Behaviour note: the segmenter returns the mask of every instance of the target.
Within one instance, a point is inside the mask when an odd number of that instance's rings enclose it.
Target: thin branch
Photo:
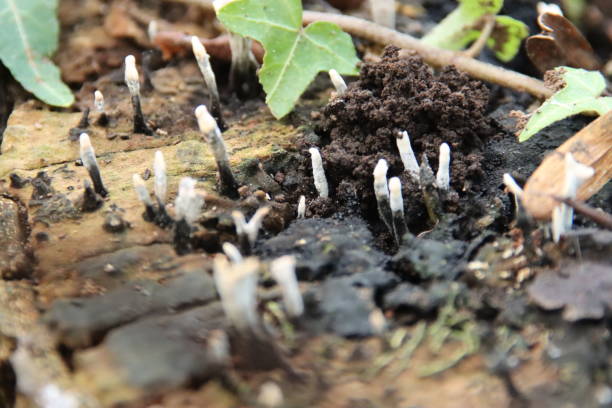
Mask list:
[[[380,44],[391,44],[406,49],[416,51],[428,64],[438,67],[453,65],[475,78],[497,84],[502,86],[529,93],[537,98],[544,99],[553,95],[553,91],[545,86],[544,82],[526,75],[467,57],[461,53],[442,49],[428,45],[413,37],[359,18],[349,16],[309,11],[304,11],[303,20],[305,24],[317,21],[325,21],[337,24],[346,32]]]
[[[486,45],[487,40],[488,40],[492,33],[496,23],[495,20],[495,16],[488,14],[484,17],[484,25],[478,38],[468,49],[463,52],[464,55],[471,58],[476,58],[482,51]]]

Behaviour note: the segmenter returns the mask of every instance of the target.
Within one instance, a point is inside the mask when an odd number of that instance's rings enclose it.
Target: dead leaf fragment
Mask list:
[[[612,310],[612,265],[593,261],[576,262],[562,266],[560,270],[540,273],[528,290],[529,295],[534,302],[546,310],[552,310],[564,308],[563,319],[570,321],[575,321],[583,319],[599,319],[605,316],[606,310]]]
[[[597,70],[601,65],[590,44],[578,29],[565,17],[556,13],[546,12],[539,15],[538,23],[542,30],[542,33],[529,37],[526,41],[526,48],[527,54],[531,61],[542,73],[560,66],[567,66],[592,70]]]

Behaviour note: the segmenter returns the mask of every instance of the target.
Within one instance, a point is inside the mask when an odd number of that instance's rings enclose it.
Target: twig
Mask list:
[[[489,13],[488,15],[484,16],[484,25],[481,31],[480,35],[477,39],[468,49],[463,52],[464,55],[468,57],[475,58],[481,53],[485,46],[487,41],[491,35],[495,26],[495,17]]]
[[[309,11],[304,11],[303,20],[305,24],[317,21],[325,21],[337,24],[345,31],[355,35],[377,43],[394,45],[406,49],[416,51],[428,64],[438,67],[453,65],[475,78],[529,93],[537,98],[544,99],[553,95],[553,91],[545,86],[544,82],[529,76],[525,75],[467,57],[463,53],[440,49],[426,44],[413,37],[359,18],[349,16]]]

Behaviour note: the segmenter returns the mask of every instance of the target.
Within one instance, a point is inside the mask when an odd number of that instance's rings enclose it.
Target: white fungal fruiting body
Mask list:
[[[156,151],[154,161],[154,171],[155,183],[154,185],[155,195],[158,201],[161,205],[165,204],[166,197],[167,193],[167,173],[166,164],[163,155],[162,151]]]
[[[101,91],[97,90],[94,93],[94,105],[97,111],[101,113],[102,112],[104,112],[105,106],[104,97]]]
[[[218,100],[219,96],[216,82],[216,78],[209,61],[210,59],[208,54],[204,46],[200,40],[197,36],[192,36],[191,40],[192,48],[195,57],[199,68],[204,78],[206,85],[214,98]]]
[[[179,185],[178,194],[175,203],[175,213],[177,220],[184,220],[189,224],[195,222],[199,215],[203,203],[203,199],[195,190],[196,180],[186,177],[181,179]]]
[[[420,177],[420,169],[416,158],[412,149],[408,133],[405,131],[403,131],[400,138],[396,138],[396,142],[404,168],[415,180],[419,181]]]
[[[401,182],[398,177],[394,177],[389,180],[390,204],[391,210],[393,214],[400,212],[403,214],[404,210],[403,204],[403,200],[401,188]]]
[[[229,159],[221,132],[215,120],[204,105],[200,105],[196,108],[195,113],[200,131],[204,134],[213,151],[217,165],[226,167],[229,171]]]
[[[305,196],[301,195],[299,199],[297,211],[297,218],[300,219],[305,218],[306,206],[306,200]]]
[[[345,93],[347,89],[347,86],[344,80],[340,75],[335,69],[332,69],[328,71],[330,78],[336,90],[337,96],[341,95]]]
[[[250,245],[254,246],[255,243],[264,218],[268,215],[270,211],[270,207],[263,207],[258,209],[245,226],[244,231],[247,235]]]
[[[370,0],[370,3],[372,18],[374,22],[380,25],[393,29],[395,28],[396,16],[396,9],[395,0]]]
[[[503,180],[504,184],[508,189],[516,198],[521,199],[522,199],[523,193],[523,189],[519,186],[511,175],[507,173],[506,172],[503,176]]]
[[[538,15],[544,14],[545,13],[556,14],[562,16],[563,16],[563,13],[560,7],[556,4],[542,2],[538,2],[537,5],[537,11]]]
[[[257,273],[260,266],[258,261],[254,258],[248,258],[241,262],[232,266],[224,255],[218,255],[214,258],[213,267],[213,275],[216,286],[219,293],[224,311],[230,322],[237,328],[241,330],[251,329],[253,331],[258,332],[257,299]]]
[[[314,183],[320,197],[326,198],[329,196],[329,192],[328,183],[325,174],[320,153],[318,149],[314,148],[310,148],[309,151],[311,155],[311,160],[313,172]]]
[[[301,316],[304,310],[303,300],[301,294],[295,272],[295,268],[296,262],[293,256],[287,255],[272,261],[270,268],[272,276],[277,282],[281,289],[284,305],[288,315],[294,318]]]
[[[133,174],[132,178],[134,187],[139,200],[147,206],[152,207],[153,205],[149,192],[143,179],[139,174]]]
[[[235,225],[237,235],[243,235],[245,234],[246,226],[246,221],[243,213],[239,211],[233,211],[231,214],[232,217]]]
[[[80,146],[80,157],[84,167],[89,170],[98,168],[97,160],[96,159],[94,150],[89,137],[87,133],[82,133],[79,138]]]
[[[239,263],[243,261],[243,258],[240,252],[236,246],[228,242],[224,243],[223,242],[222,248],[225,254],[229,259],[232,263]]]
[[[129,55],[125,57],[125,69],[124,76],[125,82],[128,87],[129,91],[132,96],[140,96],[140,90],[139,75],[136,67],[134,55]]]
[[[157,21],[153,20],[151,20],[147,28],[147,34],[150,42],[154,42],[158,32],[159,32],[158,25]]]
[[[440,144],[439,163],[438,171],[436,177],[436,183],[439,189],[445,190],[449,190],[450,186],[450,147],[445,143]]]
[[[386,159],[380,159],[375,167],[373,174],[374,176],[374,188],[375,194],[377,201],[381,201],[381,199],[389,199],[389,190],[388,186],[387,177],[388,165]]]
[[[588,166],[582,164],[576,161],[571,153],[566,153],[565,158],[565,176],[564,187],[562,195],[565,198],[575,199],[579,188],[584,182],[594,175],[594,169]],[[563,203],[558,205],[553,209],[552,220],[553,241],[558,242],[561,236],[567,231],[571,230],[573,223],[573,208]]]
[[[275,382],[268,381],[261,386],[259,394],[257,398],[257,403],[261,406],[265,408],[278,408],[283,406],[284,402],[284,397],[281,389]]]

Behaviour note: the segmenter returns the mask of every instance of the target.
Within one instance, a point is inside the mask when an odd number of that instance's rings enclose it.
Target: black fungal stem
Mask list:
[[[85,129],[89,127],[89,120],[90,108],[87,107],[83,110],[81,118],[78,124],[77,123],[77,128],[81,129]]]
[[[134,112],[134,127],[133,129],[134,133],[140,133],[148,135],[153,135],[153,132],[145,122],[143,113],[141,108],[141,104],[139,95],[132,95],[131,100]]]
[[[174,238],[174,244],[175,250],[178,255],[183,255],[189,253],[192,249],[191,240],[191,236],[192,228],[184,218],[179,220],[175,223]]]

